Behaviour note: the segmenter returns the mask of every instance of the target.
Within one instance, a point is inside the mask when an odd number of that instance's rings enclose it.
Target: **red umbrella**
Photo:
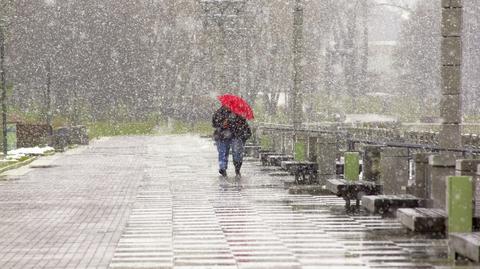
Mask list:
[[[248,120],[250,120],[254,119],[254,116],[253,111],[249,104],[243,99],[240,97],[234,95],[228,94],[226,94],[221,96],[217,97],[219,101],[220,101],[222,105],[228,108],[234,113]]]

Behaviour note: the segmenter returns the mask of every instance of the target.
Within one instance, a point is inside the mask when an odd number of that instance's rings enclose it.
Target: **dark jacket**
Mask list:
[[[244,141],[248,140],[252,135],[250,127],[245,119],[233,113],[223,106],[215,112],[212,119],[212,125],[215,130],[213,136],[215,140],[224,140],[228,139],[237,138],[241,139]]]

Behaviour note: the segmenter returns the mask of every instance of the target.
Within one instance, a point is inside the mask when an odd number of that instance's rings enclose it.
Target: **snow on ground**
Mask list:
[[[15,159],[13,160],[19,159],[25,156],[35,156],[42,155],[48,152],[54,151],[54,148],[50,147],[46,146],[48,147],[39,147],[25,148],[21,148],[14,150],[8,151],[8,154],[7,159]]]

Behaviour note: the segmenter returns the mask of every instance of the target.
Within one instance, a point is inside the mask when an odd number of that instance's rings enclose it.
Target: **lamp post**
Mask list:
[[[303,118],[303,96],[302,91],[303,87],[304,45],[303,31],[304,17],[304,9],[303,5],[302,0],[295,0],[294,15],[293,49],[294,57],[294,81],[293,90],[291,98],[292,108],[292,116],[293,126],[295,131],[301,127]]]
[[[1,100],[2,104],[2,127],[3,135],[2,133],[3,152],[4,156],[7,156],[8,150],[7,127],[7,107],[6,103],[7,93],[6,95],[7,89],[6,81],[5,60],[5,37],[4,28],[2,24],[0,24],[0,78],[2,86]]]
[[[218,56],[220,64],[221,65],[214,68],[215,76],[216,89],[226,90],[229,85],[227,82],[226,72],[227,64],[227,32],[228,32],[237,27],[239,18],[245,7],[247,0],[198,0],[204,12],[204,30],[207,30],[208,27],[212,25],[218,29],[219,36],[217,37],[217,41],[213,45],[219,46]]]
[[[51,100],[51,63],[50,59],[48,59],[46,65],[46,101],[46,123],[49,129],[49,135],[52,135],[52,130],[51,126],[52,122]]]

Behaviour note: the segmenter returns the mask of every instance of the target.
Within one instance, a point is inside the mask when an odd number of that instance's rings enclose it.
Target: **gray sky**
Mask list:
[[[393,7],[389,8],[389,7],[382,6],[381,8],[373,9],[371,14],[370,29],[370,40],[374,42],[377,41],[393,41],[397,40],[401,27],[402,21],[406,19],[409,15],[400,9]],[[412,9],[417,1],[418,0],[376,0],[376,2],[381,3],[390,3],[403,6],[404,5]]]

